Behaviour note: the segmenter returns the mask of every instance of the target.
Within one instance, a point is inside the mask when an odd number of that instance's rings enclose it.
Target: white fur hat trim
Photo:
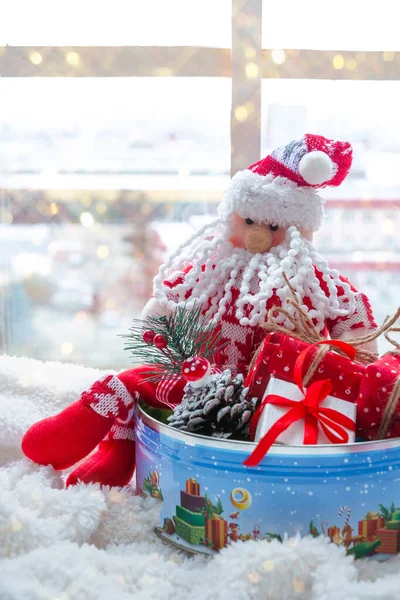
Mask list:
[[[235,174],[231,181],[224,198],[219,207],[219,214],[223,217],[235,212],[243,218],[250,218],[256,222],[266,222],[284,227],[294,225],[309,231],[316,231],[320,226],[324,217],[323,200],[312,187],[302,187],[284,177],[269,175],[260,175],[249,170],[244,170]]]

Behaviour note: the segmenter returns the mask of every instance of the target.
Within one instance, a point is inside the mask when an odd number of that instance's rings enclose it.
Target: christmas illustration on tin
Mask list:
[[[260,522],[255,521],[252,528],[248,529],[251,519],[243,519],[246,510],[250,509],[252,502],[252,495],[246,488],[233,488],[225,500],[230,508],[225,511],[220,496],[213,502],[206,492],[202,496],[199,482],[191,476],[185,483],[185,489],[180,490],[180,504],[176,505],[174,514],[170,517],[163,516],[163,526],[155,528],[158,536],[168,543],[192,553],[212,554],[235,542],[251,540],[263,540],[270,542],[273,538],[283,542],[284,533],[276,531],[264,531]],[[345,548],[348,554],[358,558],[375,555],[378,560],[400,552],[400,508],[396,508],[393,501],[389,507],[379,504],[378,511],[370,510],[353,526],[351,519],[351,507],[340,506],[335,521],[320,520],[319,525],[311,519],[308,531],[302,532],[315,537],[323,535],[328,537],[332,543]],[[161,496],[152,493],[156,498]],[[241,524],[246,523],[247,527]]]

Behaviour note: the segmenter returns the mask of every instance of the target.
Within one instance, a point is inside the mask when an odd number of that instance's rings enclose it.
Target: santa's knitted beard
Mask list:
[[[244,326],[253,326],[265,321],[268,300],[276,293],[288,312],[296,320],[296,308],[285,301],[292,294],[281,274],[285,273],[299,300],[307,298],[311,301],[312,309],[303,304],[302,308],[306,311],[320,332],[324,329],[326,319],[333,319],[353,314],[355,307],[355,295],[348,283],[342,281],[337,271],[329,268],[328,262],[320,256],[311,242],[303,237],[295,226],[288,228],[284,242],[264,254],[255,254],[241,248],[234,247],[229,240],[230,234],[226,224],[222,227],[219,221],[205,227],[182,247],[161,267],[159,275],[154,279],[154,295],[162,306],[172,311],[178,306],[192,307],[200,305],[207,307],[205,315],[217,323],[225,313],[232,299],[232,289],[240,290],[235,302],[237,320]],[[277,317],[277,322],[293,330],[293,324],[282,314]],[[328,290],[328,295],[323,291],[313,266],[320,272]],[[163,284],[166,279],[174,285],[174,278],[179,282],[172,289]],[[186,274],[182,272],[187,265],[193,266]],[[343,293],[338,296],[338,286]]]

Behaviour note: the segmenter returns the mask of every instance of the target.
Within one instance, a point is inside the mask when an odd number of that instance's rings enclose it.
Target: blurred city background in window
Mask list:
[[[328,19],[316,0],[279,4],[264,0],[258,64],[254,43],[261,3],[254,0],[185,2],[152,0],[146,3],[124,0],[100,2],[70,0],[63,15],[54,2],[14,0],[0,23],[0,258],[0,352],[49,360],[61,360],[105,368],[126,368],[131,364],[119,334],[126,333],[152,292],[152,279],[164,257],[216,213],[216,207],[238,163],[244,168],[251,152],[261,155],[308,132],[351,141],[354,148],[354,168],[341,188],[325,191],[327,219],[315,239],[316,245],[336,268],[370,296],[378,322],[397,308],[400,291],[400,121],[398,114],[400,51],[394,19],[390,18],[392,2],[386,0],[366,15],[363,2],[336,2]],[[242,50],[243,80],[234,77],[235,61]],[[247,93],[248,84],[260,90],[238,106],[235,99]],[[234,139],[236,125],[249,135]]]

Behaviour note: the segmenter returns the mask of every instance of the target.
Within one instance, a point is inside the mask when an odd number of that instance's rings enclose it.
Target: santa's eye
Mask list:
[[[279,225],[275,225],[271,224],[269,226],[270,230],[275,232],[276,231],[279,229]]]
[[[247,217],[245,221],[246,223],[246,224],[250,225],[254,224],[254,221],[252,219],[248,218]]]

